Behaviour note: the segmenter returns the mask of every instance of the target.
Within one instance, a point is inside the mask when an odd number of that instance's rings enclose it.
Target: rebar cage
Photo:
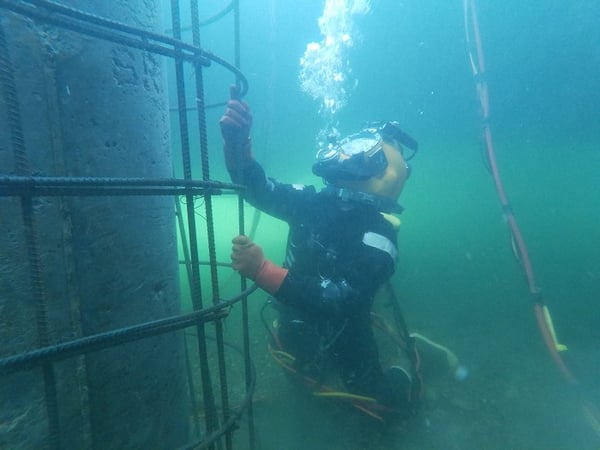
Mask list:
[[[6,225],[8,243],[0,261],[0,268],[6,278],[0,287],[2,297],[32,305],[32,320],[15,319],[8,313],[2,317],[6,345],[0,347],[0,391],[5,406],[21,403],[18,386],[37,380],[42,386],[41,405],[19,404],[22,419],[33,407],[43,412],[27,421],[0,411],[0,443],[15,448],[26,448],[34,442],[50,448],[141,448],[171,448],[160,442],[133,441],[113,445],[107,436],[120,431],[105,429],[99,432],[94,422],[102,413],[90,398],[98,382],[85,375],[96,362],[88,357],[136,342],[150,342],[160,336],[177,335],[176,345],[183,346],[185,373],[191,420],[181,427],[188,430],[186,442],[176,448],[233,448],[233,433],[242,415],[247,415],[248,448],[254,448],[254,428],[251,398],[254,390],[255,376],[249,345],[247,297],[254,289],[241,280],[239,294],[227,299],[221,298],[217,270],[223,264],[217,261],[213,196],[237,195],[238,232],[244,233],[243,186],[211,179],[205,110],[213,106],[205,103],[203,72],[214,63],[231,72],[242,93],[247,92],[247,81],[239,67],[239,2],[235,0],[209,19],[200,21],[198,0],[189,3],[192,43],[182,41],[182,23],[179,0],[170,1],[172,24],[171,35],[152,31],[101,15],[48,0],[0,0],[0,87],[3,106],[0,111],[6,120],[0,130],[0,150],[12,164],[0,170],[0,200],[3,204],[0,221]],[[182,177],[146,176],[133,175],[105,176],[95,172],[70,176],[67,161],[53,162],[55,173],[40,173],[36,164],[31,164],[31,141],[23,124],[27,117],[28,92],[19,90],[21,58],[14,56],[24,48],[18,47],[9,20],[17,20],[19,27],[38,27],[46,34],[63,33],[113,45],[119,50],[144,55],[142,59],[162,58],[174,70],[176,107],[170,111],[178,125],[178,160]],[[185,314],[170,306],[163,311],[172,313],[130,323],[107,318],[102,331],[88,334],[81,318],[87,300],[80,295],[69,300],[71,322],[59,332],[53,322],[56,289],[46,285],[63,281],[77,287],[76,264],[68,264],[59,278],[45,258],[48,222],[62,230],[63,242],[75,241],[72,209],[85,204],[85,199],[126,199],[147,202],[154,198],[173,199],[182,265],[193,308]],[[200,47],[200,28],[233,14],[233,40],[235,59],[233,65]],[[245,393],[237,407],[231,407],[229,398],[228,359],[232,350],[243,356]],[[80,401],[77,421],[64,419],[61,381],[67,372],[73,374]],[[11,242],[25,246],[22,267],[26,267],[27,289],[17,294],[11,292]],[[232,306],[240,302],[243,345],[238,349],[224,341],[223,324]],[[207,301],[202,296],[200,266],[208,270],[211,298]],[[55,124],[48,123],[53,145],[59,147],[68,145]],[[192,173],[192,151],[198,148],[202,179],[195,179]],[[194,109],[199,146],[191,140],[189,112]],[[74,248],[66,244],[61,250],[62,258],[72,263]],[[153,301],[165,302],[163,289],[155,284]],[[51,114],[64,98],[44,100]],[[202,208],[206,230],[199,233],[198,208]],[[184,70],[192,72],[193,87],[185,87],[189,78]],[[18,442],[26,434],[38,436],[34,440]],[[51,58],[52,48],[46,48],[42,60]],[[119,377],[100,381],[100,383],[120,383]],[[121,417],[123,429],[128,429],[127,417]],[[160,419],[160,426],[170,427],[169,420]],[[67,199],[82,199],[80,203],[70,204]],[[85,107],[92,111],[95,106],[92,102]],[[29,340],[21,337],[30,334],[35,337]],[[6,310],[0,298],[0,311]],[[176,368],[161,366],[167,372]],[[194,387],[200,379],[200,392]],[[105,146],[117,145],[107,140]],[[51,208],[59,213],[48,214]]]

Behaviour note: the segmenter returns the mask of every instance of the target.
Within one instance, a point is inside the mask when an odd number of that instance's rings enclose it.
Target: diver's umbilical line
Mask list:
[[[489,119],[489,99],[488,88],[485,76],[485,60],[481,40],[477,14],[475,0],[463,0],[465,30],[469,53],[470,62],[476,84],[477,93],[481,104],[483,128],[487,159],[506,221],[510,229],[512,241],[517,253],[526,276],[529,290],[534,306],[535,315],[540,331],[550,355],[570,386],[577,387],[576,392],[580,392],[578,381],[570,369],[563,360],[559,352],[566,350],[566,347],[558,342],[549,310],[543,299],[541,291],[536,282],[534,273],[525,242],[504,189],[496,161]],[[595,406],[584,397],[580,395],[585,416],[598,436],[600,436],[600,414]]]

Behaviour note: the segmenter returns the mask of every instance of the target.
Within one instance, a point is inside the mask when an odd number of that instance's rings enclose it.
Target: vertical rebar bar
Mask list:
[[[205,181],[210,179],[207,132],[203,75],[203,70],[200,64],[194,66],[198,128],[200,140],[200,149],[202,177]],[[217,264],[212,196],[208,194],[205,198],[205,212],[207,231],[207,239],[209,255],[213,304],[218,304],[220,295]],[[228,421],[230,416],[229,407],[229,400],[222,320],[215,320],[215,327],[220,384],[222,416],[224,423]],[[191,11],[192,41],[195,47],[201,47],[200,35],[198,0],[191,0]],[[226,450],[232,450],[232,431],[228,431],[225,435]]]
[[[36,323],[38,338],[38,345],[41,347],[50,344],[47,314],[47,296],[43,276],[43,265],[38,251],[36,222],[34,213],[33,198],[29,195],[21,195],[21,205],[28,259],[30,270],[30,279],[35,308]],[[15,161],[16,175],[25,176],[31,175],[25,144],[14,73],[6,40],[4,28],[0,22],[0,83],[6,108],[7,120]],[[60,449],[60,429],[56,383],[53,365],[49,363],[43,365],[42,369],[49,434],[48,439],[49,449]]]
[[[249,391],[252,381],[252,367],[250,345],[248,298],[242,299],[242,314],[243,342],[245,375],[245,381],[247,392]],[[239,0],[233,0],[234,28],[234,61],[235,67],[239,69],[241,66],[241,48],[240,9]],[[250,449],[254,450],[256,438],[255,433],[254,422],[253,403],[249,402],[247,411],[248,419],[248,428]],[[240,194],[238,197],[238,226],[240,235],[245,233],[244,214],[244,202],[243,198]],[[247,278],[241,277],[240,284],[242,292],[247,289]],[[239,77],[236,77],[236,84],[239,88],[240,82]]]
[[[191,354],[188,348],[188,335],[184,330],[184,352],[189,393],[192,400],[192,414],[194,419],[193,424],[197,435],[200,436],[200,418],[196,402],[196,391],[192,374],[193,374],[191,358]],[[175,201],[177,224],[179,232],[186,271],[190,291],[191,293],[192,276],[191,261],[189,252],[189,248],[181,205],[178,196],[175,197]]]
[[[215,431],[218,427],[218,420],[212,386],[210,368],[208,364],[208,356],[204,323],[197,326],[197,338],[204,404],[206,419],[206,425],[207,435]],[[187,115],[183,60],[178,58],[175,63],[177,99],[178,103],[179,123],[184,179],[188,180],[192,179],[189,130]],[[194,198],[192,192],[185,195],[190,249],[190,254],[192,278],[191,283],[191,297],[194,310],[199,310],[203,308],[202,299],[198,243],[195,217]],[[181,40],[181,20],[178,0],[171,0],[171,8],[173,35],[176,39]],[[211,444],[210,448],[215,448]]]

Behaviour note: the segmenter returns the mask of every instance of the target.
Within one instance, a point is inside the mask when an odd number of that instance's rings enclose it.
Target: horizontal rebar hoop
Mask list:
[[[88,177],[56,177],[0,176],[0,197],[25,195],[34,196],[95,196],[118,195],[182,195],[190,193],[194,195],[219,195],[226,191],[236,192],[245,189],[240,185],[217,181],[193,180],[162,178],[153,179],[147,178]]]

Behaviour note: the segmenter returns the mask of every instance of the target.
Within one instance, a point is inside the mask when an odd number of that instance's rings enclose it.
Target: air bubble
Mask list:
[[[322,14],[318,21],[322,39],[319,43],[315,42],[308,43],[304,54],[300,59],[300,68],[299,81],[303,91],[319,102],[319,112],[330,119],[342,108],[347,104],[348,93],[352,86],[357,86],[357,80],[351,80],[349,76],[351,70],[347,55],[348,50],[352,47],[356,33],[354,25],[354,16],[370,13],[370,0],[326,0]]]

